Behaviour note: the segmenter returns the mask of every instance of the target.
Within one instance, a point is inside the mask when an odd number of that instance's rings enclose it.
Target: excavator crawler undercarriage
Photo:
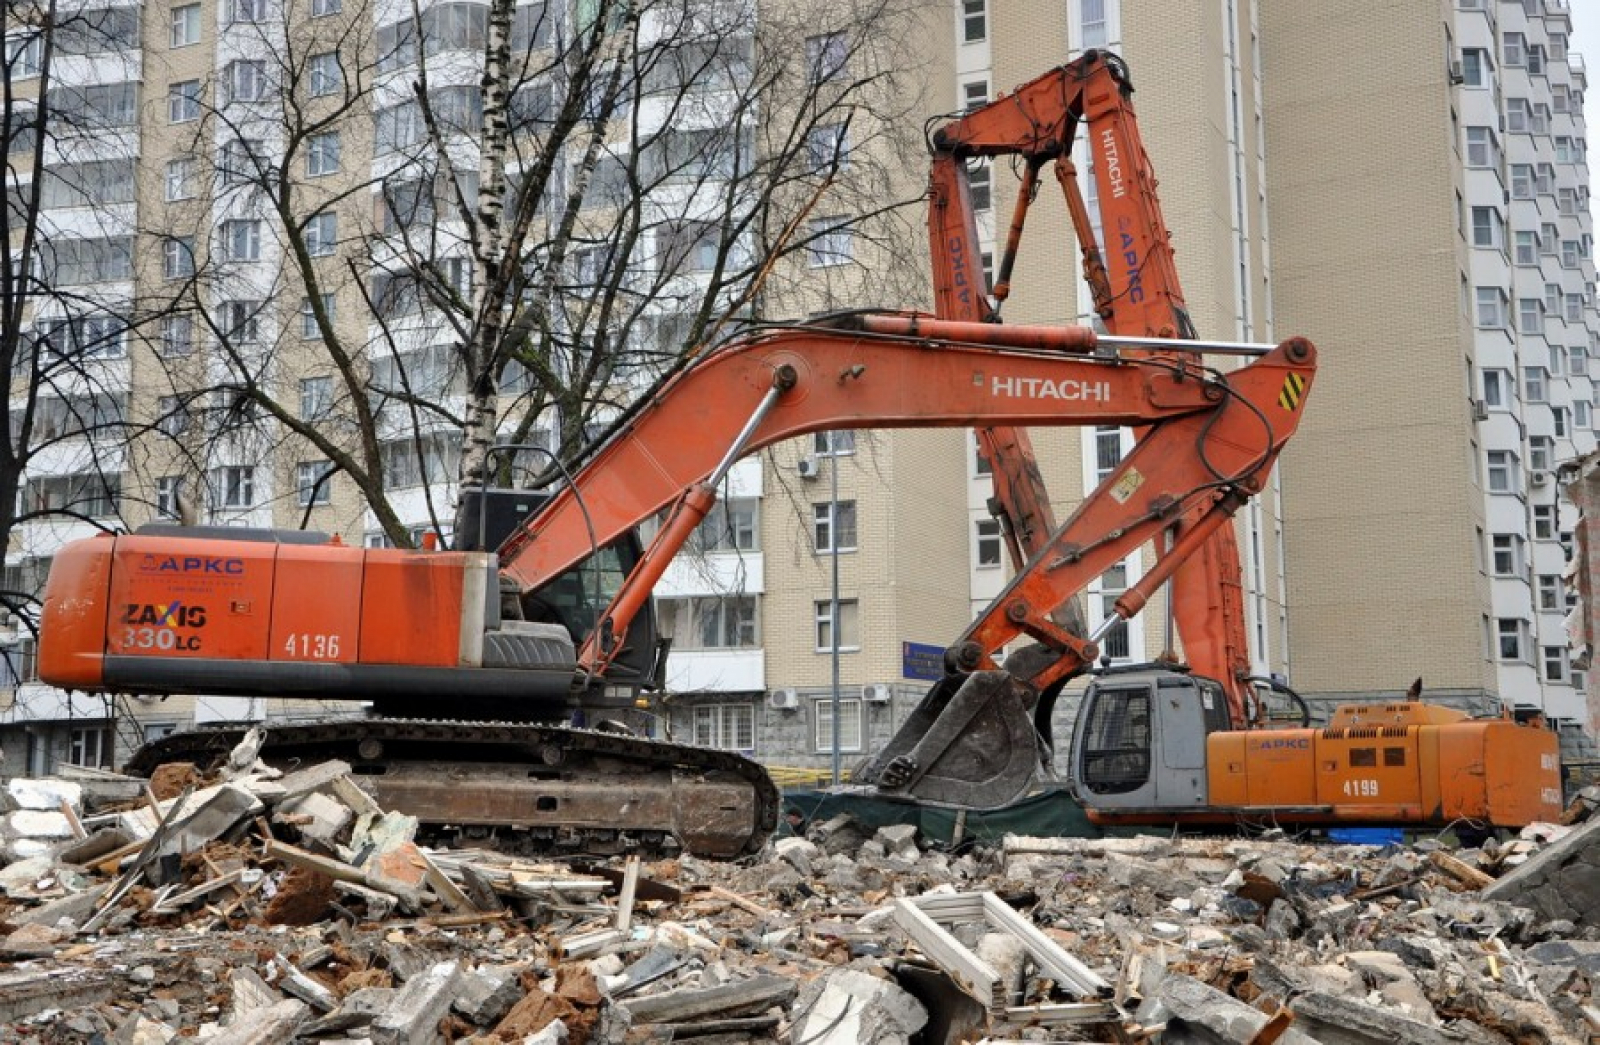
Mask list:
[[[726,860],[758,851],[775,827],[780,795],[761,765],[735,753],[651,740],[618,733],[534,724],[382,719],[341,720],[271,727],[259,757],[267,764],[287,770],[332,759],[347,760],[357,781],[383,808],[416,816],[420,822],[419,839],[432,844],[486,846],[521,855],[619,854],[670,855],[681,853]],[[204,767],[224,758],[244,736],[243,727],[178,733],[145,745],[126,768],[147,774],[163,763],[188,761]]]

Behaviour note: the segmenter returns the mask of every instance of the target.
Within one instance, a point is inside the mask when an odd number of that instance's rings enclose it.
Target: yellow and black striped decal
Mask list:
[[[1297,410],[1302,398],[1307,382],[1304,376],[1294,371],[1286,375],[1278,400],[1280,407],[1291,412]]]

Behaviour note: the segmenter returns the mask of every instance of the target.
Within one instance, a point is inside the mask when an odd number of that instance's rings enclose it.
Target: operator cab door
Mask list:
[[[1220,687],[1210,680],[1164,669],[1145,669],[1101,676],[1086,691],[1074,736],[1072,775],[1082,801],[1091,808],[1111,810],[1180,809],[1204,805],[1207,800],[1205,762],[1206,735],[1214,729],[1227,727],[1226,709]]]

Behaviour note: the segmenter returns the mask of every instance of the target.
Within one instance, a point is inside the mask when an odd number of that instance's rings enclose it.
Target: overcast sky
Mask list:
[[[1585,94],[1585,118],[1588,130],[1586,136],[1594,146],[1600,146],[1600,93],[1600,0],[1574,0],[1571,4],[1572,31],[1569,43],[1570,49],[1583,55],[1586,64],[1589,87]],[[1600,153],[1592,146],[1589,157],[1591,185],[1591,215],[1600,209]]]

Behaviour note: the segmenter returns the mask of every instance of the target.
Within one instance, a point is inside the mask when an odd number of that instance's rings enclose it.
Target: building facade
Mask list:
[[[1567,725],[1581,722],[1584,677],[1571,667],[1564,619],[1575,596],[1566,573],[1577,515],[1555,473],[1594,448],[1591,360],[1599,343],[1583,98],[1587,85],[1584,60],[1567,49],[1573,11],[1553,0],[1465,0],[1459,4],[1369,5],[1341,15],[1304,5],[1263,5],[1276,307],[1281,320],[1318,337],[1325,361],[1314,410],[1284,458],[1294,676],[1304,692],[1332,700],[1399,688],[1420,675],[1427,695],[1484,711],[1499,703]],[[1404,119],[1362,120],[1347,147],[1330,148],[1329,127],[1350,125],[1351,106],[1406,114]]]

